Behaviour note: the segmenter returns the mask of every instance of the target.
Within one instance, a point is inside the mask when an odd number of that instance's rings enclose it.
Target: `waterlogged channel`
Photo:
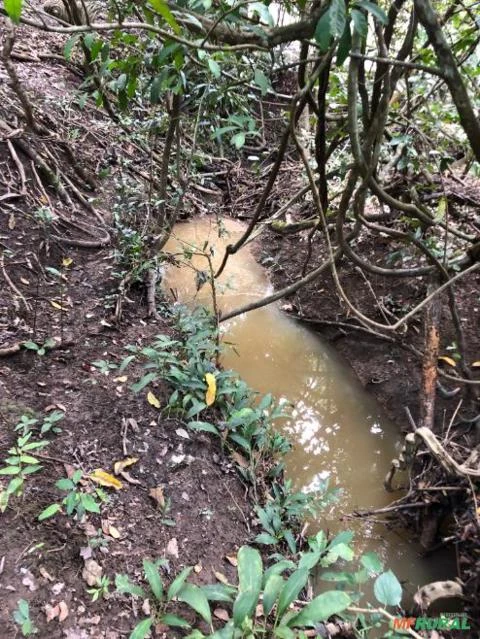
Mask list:
[[[287,473],[298,489],[313,490],[328,478],[331,487],[340,487],[342,491],[337,502],[318,516],[311,526],[334,532],[344,529],[354,530],[357,550],[375,551],[396,574],[411,593],[420,585],[451,576],[451,565],[438,557],[429,560],[421,558],[407,531],[389,530],[382,524],[356,519],[343,520],[342,516],[358,509],[368,509],[386,506],[395,498],[384,490],[383,481],[399,442],[398,428],[391,423],[375,400],[366,393],[353,373],[330,347],[312,332],[283,313],[277,303],[231,319],[222,325],[224,341],[234,345],[225,348],[222,363],[224,367],[235,371],[254,389],[262,393],[271,393],[278,399],[286,399],[294,406],[291,416],[279,425],[293,444],[293,449],[287,458]],[[231,310],[273,292],[266,273],[256,261],[248,246],[229,259],[226,269],[217,282],[218,307],[223,311]],[[165,250],[178,255],[185,248],[203,248],[206,242],[214,252],[213,263],[218,266],[227,244],[233,243],[246,227],[237,221],[226,219],[221,222],[221,238],[214,218],[203,218],[176,225]],[[187,265],[180,268],[170,267],[164,277],[164,289],[176,291],[177,299],[183,303],[211,305],[211,289],[205,284],[197,294],[194,269]],[[195,268],[207,270],[206,257],[194,256],[190,262]]]

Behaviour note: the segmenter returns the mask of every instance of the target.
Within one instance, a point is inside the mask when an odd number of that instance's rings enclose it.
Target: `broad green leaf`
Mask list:
[[[396,606],[400,604],[402,597],[402,586],[393,572],[390,570],[383,573],[374,581],[374,593],[377,600],[381,603],[388,606]]]
[[[380,573],[383,567],[382,563],[378,556],[375,552],[368,552],[363,555],[360,559],[361,564],[364,566],[369,573]]]
[[[242,148],[244,146],[245,142],[245,133],[241,132],[235,134],[231,139],[232,144],[238,149]]]
[[[20,19],[22,11],[23,0],[3,0],[4,9],[10,18],[13,22],[18,23]]]
[[[187,425],[190,429],[198,431],[203,431],[212,433],[219,436],[219,431],[215,426],[207,422],[199,421],[190,421]]]
[[[342,531],[336,535],[329,545],[329,550],[339,544],[344,544],[348,545],[352,541],[354,536],[353,532],[349,531]]]
[[[214,60],[210,58],[209,60],[208,58],[208,66],[213,76],[218,79],[220,77],[221,73],[221,69],[218,63]]]
[[[157,378],[157,374],[155,373],[149,373],[144,376],[136,383],[131,386],[132,391],[136,393],[140,392],[142,389]]]
[[[388,20],[387,16],[383,9],[376,4],[367,0],[356,0],[355,5],[360,7],[364,9],[371,14],[376,18],[383,24],[387,24]]]
[[[61,505],[57,503],[56,503],[49,505],[47,508],[42,511],[38,517],[38,520],[41,521],[53,516],[61,510]]]
[[[282,627],[282,625],[277,627],[275,631],[275,635],[276,639],[296,639],[296,636],[291,629],[284,625]]]
[[[55,483],[55,486],[60,490],[64,491],[68,491],[72,490],[76,487],[75,486],[74,482],[70,479],[66,478],[62,478]]]
[[[161,601],[163,596],[163,583],[161,578],[156,564],[144,559],[143,561],[143,565],[145,576],[148,582],[153,593],[158,601]]]
[[[294,569],[295,565],[292,561],[284,559],[276,563],[271,566],[265,571],[263,579],[263,588],[266,584],[271,575],[276,574],[281,574],[288,569]]]
[[[259,544],[268,545],[276,544],[278,543],[278,539],[272,535],[268,533],[259,533],[255,538],[255,542]]]
[[[13,477],[15,478],[11,479],[7,487],[6,491],[7,495],[11,495],[17,493],[24,483],[24,479],[21,477]]]
[[[292,573],[285,584],[280,594],[278,605],[278,616],[281,617],[288,607],[298,596],[301,591],[305,586],[308,580],[309,572],[307,569],[301,569]]]
[[[138,624],[137,625],[132,632],[129,637],[129,639],[143,639],[147,636],[151,629],[154,622],[154,618],[148,617],[150,618],[145,619]]]
[[[347,593],[340,591],[328,591],[316,597],[297,615],[291,619],[287,624],[291,627],[309,625],[313,625],[345,610],[351,603],[351,598]]]
[[[15,475],[20,473],[21,469],[19,466],[9,466],[2,469],[0,469],[0,475]]]
[[[265,96],[268,91],[269,87],[269,81],[267,77],[262,70],[257,68],[255,69],[255,73],[254,77],[255,83],[261,90],[262,96]]]
[[[349,55],[351,49],[352,43],[350,24],[349,18],[346,23],[344,31],[338,45],[336,61],[337,66],[341,66]]]
[[[182,587],[192,570],[192,567],[185,567],[174,580],[169,587],[167,597],[169,601],[174,598]]]
[[[193,584],[185,583],[177,594],[177,599],[187,604],[201,616],[209,625],[212,621],[210,608],[207,597],[200,587]]]
[[[321,554],[321,550],[315,550],[317,551],[312,551],[304,553],[301,558],[298,564],[299,569],[305,568],[310,570],[319,562]]]
[[[245,619],[253,614],[258,601],[262,586],[263,570],[262,560],[259,551],[248,546],[242,546],[237,553],[239,586],[239,593],[233,607],[233,617],[235,626],[240,627]]]
[[[100,514],[100,507],[93,496],[90,494],[82,494],[81,498],[81,502],[86,511],[94,513]]]
[[[127,575],[123,574],[116,574],[115,579],[115,584],[117,592],[121,594],[127,594],[136,595],[141,597],[145,597],[145,592],[141,587],[136,584],[132,583],[129,579]]]
[[[332,0],[329,11],[330,27],[330,34],[335,38],[341,37],[344,32],[346,23],[346,9],[345,0]]]
[[[270,577],[265,586],[263,596],[263,609],[266,616],[268,616],[272,609],[275,603],[280,592],[283,588],[285,583],[284,579],[279,575],[274,574],[270,576]]]
[[[209,601],[230,602],[233,600],[233,597],[236,592],[236,588],[231,586],[227,586],[226,584],[217,583],[213,584],[201,586],[202,591],[204,592],[206,596]]]
[[[330,45],[331,40],[330,25],[330,20],[329,9],[327,9],[320,18],[317,24],[314,36],[319,46],[319,48],[322,53],[327,51]]]
[[[360,10],[353,8],[351,14],[351,15],[355,31],[364,39],[368,36],[368,22],[364,14]]]
[[[68,39],[64,47],[64,56],[67,61],[70,61],[73,49],[79,38],[79,36],[78,35],[74,35]]]
[[[150,3],[155,10],[162,16],[165,21],[172,29],[177,36],[181,31],[180,27],[169,8],[166,0],[149,0]]]
[[[256,607],[258,600],[258,595],[250,589],[239,593],[233,605],[233,619],[235,627],[241,628],[245,621],[251,617]]]
[[[178,616],[173,614],[168,613],[160,616],[160,621],[164,624],[170,627],[176,627],[189,628],[190,624],[184,619]]]

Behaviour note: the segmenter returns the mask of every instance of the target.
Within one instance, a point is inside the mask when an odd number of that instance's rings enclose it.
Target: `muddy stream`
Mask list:
[[[436,555],[421,559],[419,548],[404,529],[390,530],[384,525],[367,520],[341,518],[357,509],[370,509],[386,506],[401,495],[385,492],[383,480],[400,444],[399,429],[387,417],[379,405],[363,388],[353,372],[339,357],[331,347],[308,329],[283,313],[278,303],[235,317],[222,325],[223,339],[235,347],[226,346],[221,365],[237,372],[252,388],[262,393],[271,393],[278,399],[287,399],[294,407],[291,416],[279,425],[294,446],[287,458],[287,473],[298,489],[309,491],[319,487],[326,478],[331,488],[340,487],[342,491],[337,502],[318,514],[318,518],[309,528],[313,534],[315,526],[333,533],[345,529],[355,530],[355,548],[364,552],[375,551],[404,584],[405,589],[411,593],[419,586],[434,580],[452,577],[450,557]],[[273,290],[265,270],[256,260],[248,246],[230,258],[224,272],[217,282],[218,305],[222,311],[231,310],[269,294]],[[213,263],[218,266],[227,244],[235,242],[245,228],[242,223],[229,219],[223,220],[221,238],[214,219],[204,217],[176,226],[165,250],[178,255],[186,247],[203,248],[206,241],[214,251]],[[207,284],[196,294],[195,271],[187,265],[180,268],[170,267],[164,277],[165,290],[173,289],[181,303],[211,305],[211,290]],[[198,269],[206,269],[207,259],[198,255],[190,262]]]

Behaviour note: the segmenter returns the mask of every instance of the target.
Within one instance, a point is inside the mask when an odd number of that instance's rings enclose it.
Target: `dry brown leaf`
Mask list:
[[[51,306],[57,310],[63,311],[64,312],[68,312],[68,310],[59,303],[53,300],[50,300],[50,302]]]
[[[122,460],[120,460],[114,463],[114,474],[118,475],[128,467],[138,462],[139,458],[137,457],[129,457]]]
[[[141,481],[133,477],[126,471],[121,471],[120,474],[128,483],[136,485],[141,485]]]
[[[226,585],[229,585],[229,582],[226,576],[222,573],[218,571],[214,571],[214,574],[217,580],[222,583]]]
[[[120,490],[123,486],[121,482],[116,478],[102,469],[95,469],[89,476],[90,479],[101,486],[108,487],[112,488],[116,490]]]
[[[149,494],[154,500],[159,508],[164,511],[165,505],[165,499],[163,491],[163,489],[160,485],[156,487],[150,489]]]
[[[23,575],[22,582],[23,585],[27,586],[30,591],[35,591],[38,587],[36,583],[35,578],[32,573],[28,569],[24,568],[21,568],[20,571]]]
[[[45,611],[46,619],[47,623],[49,623],[54,619],[59,616],[60,612],[60,609],[58,605],[54,606],[51,605],[47,603],[44,607],[44,613]]]
[[[263,616],[264,614],[263,609],[263,605],[261,604],[257,604],[255,611],[255,617],[258,618]]]
[[[238,565],[237,557],[234,555],[226,555],[225,558],[232,566],[237,567]]]
[[[121,536],[121,534],[117,528],[112,525],[110,525],[108,534],[113,538],[115,539],[119,539]]]
[[[82,571],[82,577],[90,587],[97,585],[97,580],[101,578],[103,571],[102,567],[93,559],[87,559],[85,562],[84,567]]]
[[[244,468],[248,468],[249,464],[247,460],[239,453],[236,451],[231,452],[231,456],[235,462],[236,463],[241,467]]]
[[[67,605],[65,601],[61,600],[58,605],[59,609],[59,616],[58,618],[59,622],[63,622],[68,616],[69,614],[69,610]]]
[[[177,558],[179,557],[179,552],[177,539],[176,538],[172,538],[168,543],[166,549],[166,553]]]
[[[221,608],[216,608],[213,612],[213,614],[216,618],[222,620],[220,621],[228,622],[230,618],[228,613],[225,609]]]
[[[48,581],[53,582],[54,580],[54,579],[48,572],[45,568],[44,566],[40,566],[39,569],[40,574]]]

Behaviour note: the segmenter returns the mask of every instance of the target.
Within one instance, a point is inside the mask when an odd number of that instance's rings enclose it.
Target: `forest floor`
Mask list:
[[[113,248],[91,249],[67,247],[48,235],[33,211],[49,203],[27,159],[21,156],[36,201],[8,200],[8,206],[0,201],[0,241],[3,251],[3,283],[0,292],[0,352],[28,339],[40,344],[50,337],[62,337],[62,344],[43,355],[25,349],[0,357],[0,453],[3,458],[16,439],[13,428],[23,414],[43,417],[55,410],[65,413],[60,432],[40,454],[43,470],[27,480],[27,492],[1,515],[2,545],[0,552],[0,636],[9,639],[19,635],[11,615],[20,599],[29,600],[39,637],[75,639],[119,639],[127,636],[142,613],[132,600],[127,607],[114,596],[93,603],[86,592],[85,565],[92,558],[107,578],[124,572],[136,581],[142,571],[142,558],[169,557],[171,575],[187,564],[196,566],[195,579],[200,583],[210,582],[221,572],[229,581],[235,577],[231,556],[252,537],[253,515],[242,484],[231,462],[223,456],[207,436],[187,434],[178,419],[167,418],[146,400],[145,393],[133,395],[128,388],[132,380],[113,373],[106,375],[91,363],[99,360],[120,362],[128,345],[146,345],[156,334],[172,332],[168,320],[146,320],[145,292],[133,290],[127,297],[120,326],[111,321],[118,280]],[[117,156],[126,153],[132,158],[132,173],[142,170],[145,157],[138,156],[136,148],[112,135],[112,124],[96,107],[77,108],[77,93],[81,80],[72,67],[50,57],[52,53],[61,56],[64,38],[39,35],[22,26],[14,51],[17,71],[43,117],[52,122],[60,117],[83,166],[111,172],[95,195],[95,207],[111,222]],[[401,428],[406,424],[405,407],[416,417],[421,364],[411,353],[396,345],[362,336],[355,330],[336,325],[317,326],[354,368],[363,384],[374,394]],[[59,497],[53,483],[80,467],[86,474],[98,468],[111,473],[114,463],[130,456],[138,457],[119,491],[108,491],[110,500],[85,528],[74,527],[65,516],[38,523],[38,514]],[[371,290],[357,269],[340,269],[347,293],[365,312],[375,301],[379,317],[404,311],[424,294],[424,284],[378,279]],[[285,302],[284,309],[301,317],[334,323],[350,321],[327,275]],[[305,258],[298,248],[299,236],[285,237],[266,230],[263,243],[257,248],[261,263],[268,257],[274,285],[279,288],[298,276]],[[478,330],[480,276],[457,288],[457,300],[468,349],[468,361],[480,360],[480,335]],[[223,183],[224,205],[215,209],[227,215],[243,210],[239,199],[255,197],[259,190],[250,189],[253,173],[243,177],[241,164],[229,168],[227,190]],[[15,161],[5,140],[0,140],[0,171],[17,191]],[[4,69],[0,65],[0,117],[21,123],[12,112]],[[460,396],[437,402],[438,421],[449,423]],[[410,323],[404,341],[422,348],[422,326],[417,320]],[[149,491],[161,487],[171,506],[164,514]],[[381,247],[371,245],[367,236],[359,250],[374,257]],[[167,387],[159,382],[154,393],[163,405],[168,395]],[[454,337],[449,331],[442,335],[442,348],[447,356]],[[459,443],[472,446],[471,433],[466,429],[457,433]],[[48,273],[48,266],[61,271],[61,279]],[[300,209],[291,213],[300,219],[307,213]],[[459,562],[472,562],[471,556],[459,556]],[[323,256],[314,252],[311,267]],[[300,245],[305,244],[307,232],[300,234]],[[469,192],[480,198],[480,188]],[[65,205],[54,200],[60,211]]]
[[[12,639],[20,634],[12,616],[19,600],[26,599],[40,638],[115,639],[126,636],[146,613],[116,594],[92,603],[85,566],[113,581],[116,573],[128,574],[133,582],[141,581],[143,559],[169,559],[168,582],[185,566],[196,566],[191,580],[201,583],[215,583],[215,573],[232,583],[235,579],[234,558],[239,547],[255,535],[252,505],[234,466],[206,434],[188,432],[176,418],[169,418],[146,400],[146,390],[136,395],[129,388],[135,376],[105,374],[91,363],[100,360],[118,363],[127,355],[126,346],[146,346],[158,334],[171,334],[172,329],[167,319],[148,320],[145,293],[132,289],[125,300],[121,325],[111,320],[119,285],[114,248],[92,249],[67,246],[51,236],[35,213],[47,204],[66,217],[69,211],[50,189],[41,187],[28,158],[19,154],[25,169],[28,198],[0,200],[0,243],[3,254],[0,299],[0,467],[20,433],[13,430],[23,415],[42,420],[56,410],[65,416],[57,425],[61,430],[37,456],[44,468],[28,478],[22,499],[13,498],[0,519],[2,542],[0,550],[0,638]],[[110,120],[93,106],[80,110],[77,104],[80,81],[74,68],[61,62],[64,39],[20,28],[14,51],[16,69],[43,119],[62,121],[81,164],[96,171],[113,166],[122,141],[113,136]],[[111,474],[115,461],[137,457],[118,491],[105,488],[109,498],[100,515],[90,515],[88,524],[77,526],[64,514],[39,523],[37,517],[46,507],[62,498],[54,483],[79,468],[87,475],[98,467]],[[0,172],[4,180],[1,195],[20,190],[13,158],[5,138],[0,141]],[[0,64],[0,119],[16,122],[4,69]],[[95,195],[95,207],[111,221],[113,180],[105,180]],[[41,345],[52,336],[62,343],[43,355],[15,346],[27,340]],[[164,407],[171,391],[160,381],[152,390]],[[65,233],[91,239],[67,224]],[[136,157],[131,164],[142,167],[143,157]],[[133,146],[127,146],[124,153],[136,154]],[[89,220],[78,210],[76,220]],[[5,489],[9,478],[3,477],[1,483]],[[161,627],[155,636],[165,636]]]

